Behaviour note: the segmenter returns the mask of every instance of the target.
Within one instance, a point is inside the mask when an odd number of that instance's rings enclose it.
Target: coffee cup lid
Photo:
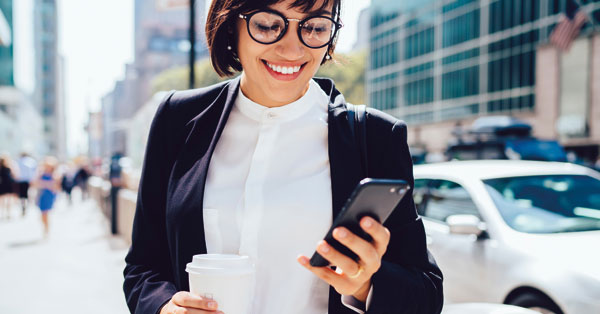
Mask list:
[[[188,263],[186,269],[187,272],[199,272],[203,273],[207,272],[230,273],[241,273],[252,272],[254,267],[248,256],[244,256],[232,254],[201,254],[197,255],[194,255],[192,262]]]

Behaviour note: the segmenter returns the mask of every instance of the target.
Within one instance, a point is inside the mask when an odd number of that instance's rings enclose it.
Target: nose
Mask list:
[[[297,34],[297,25],[290,25],[286,33],[282,39],[278,42],[275,50],[277,54],[286,59],[291,60],[296,60],[300,59],[304,56],[305,50],[305,46],[301,42]]]

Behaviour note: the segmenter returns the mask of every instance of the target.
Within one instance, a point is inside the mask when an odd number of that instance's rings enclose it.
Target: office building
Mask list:
[[[35,89],[34,102],[43,118],[43,125],[46,154],[50,154],[62,159],[66,158],[66,145],[64,99],[63,93],[64,85],[64,62],[58,53],[58,16],[56,0],[34,0],[34,36],[35,58]]]
[[[12,43],[13,15],[13,7],[12,0],[0,0],[0,86],[14,86],[14,47]]]
[[[567,0],[373,0],[371,10],[369,67],[367,74],[367,92],[370,105],[405,120],[411,127],[409,143],[426,146],[429,151],[443,152],[457,122],[467,125],[480,115],[510,115],[526,120],[533,125],[535,135],[547,138],[558,138],[566,147],[592,159],[598,157],[600,144],[600,89],[592,87],[600,85],[600,43],[595,23],[600,13],[600,0],[578,0],[590,17],[569,51],[563,53],[549,43],[549,36],[566,10]]]
[[[148,101],[152,98],[152,83],[156,76],[168,69],[188,65],[190,48],[189,35],[189,5],[187,1],[169,0],[146,1],[142,0],[135,0],[134,33],[135,37],[134,56],[134,62],[126,66],[125,78],[115,84],[115,89],[105,96],[102,101],[103,117],[102,121],[103,125],[102,155],[107,158],[115,152],[120,152],[128,156],[127,143],[127,127],[134,114]],[[197,58],[208,55],[204,35],[204,16],[205,0],[196,0],[196,38],[195,49]]]
[[[34,155],[40,155],[39,145],[42,141],[41,134],[41,117],[31,102],[30,97],[20,90],[15,84],[14,76],[15,72],[14,59],[14,22],[13,18],[14,14],[12,0],[0,0],[0,154],[8,154],[14,158],[24,151]]]

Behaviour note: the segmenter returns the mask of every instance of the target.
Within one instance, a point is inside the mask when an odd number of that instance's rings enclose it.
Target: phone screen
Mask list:
[[[332,233],[334,229],[340,226],[344,226],[357,235],[370,242],[372,239],[367,233],[363,231],[359,224],[361,218],[369,216],[383,224],[409,190],[410,186],[404,180],[378,179],[372,179],[368,178],[363,180],[359,183],[334,221],[324,239],[330,245],[343,254],[357,261],[359,256],[333,238]],[[328,266],[329,262],[316,252],[315,252],[309,261],[312,266]]]

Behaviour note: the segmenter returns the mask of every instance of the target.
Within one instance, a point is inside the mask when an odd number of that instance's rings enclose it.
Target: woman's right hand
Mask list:
[[[218,310],[218,305],[216,301],[210,299],[206,299],[186,291],[180,291],[175,294],[168,303],[163,306],[159,314],[203,314],[207,313],[218,314],[225,314]]]

